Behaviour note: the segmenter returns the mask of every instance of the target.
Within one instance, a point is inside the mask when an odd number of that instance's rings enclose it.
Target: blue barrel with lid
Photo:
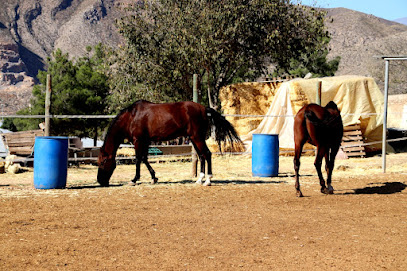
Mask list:
[[[279,164],[279,140],[277,134],[253,134],[252,145],[252,175],[259,177],[273,177],[278,176]]]
[[[68,147],[69,141],[68,137],[44,136],[35,138],[34,153],[34,187],[37,189],[58,189],[66,187],[68,160]]]

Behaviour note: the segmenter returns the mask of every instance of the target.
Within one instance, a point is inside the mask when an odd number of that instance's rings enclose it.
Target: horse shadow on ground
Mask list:
[[[257,184],[285,184],[289,182],[283,179],[288,178],[294,178],[295,176],[291,173],[287,173],[283,172],[278,174],[278,176],[274,177],[264,177],[263,176],[261,180],[257,179],[260,177],[255,177],[254,176],[252,180],[251,177],[239,179],[223,180],[216,180],[216,177],[210,181],[214,185],[227,185],[232,184],[236,185]],[[193,179],[188,179],[177,181],[161,181],[159,179],[156,185],[163,185],[186,184],[195,184],[196,180],[195,178]],[[85,185],[76,185],[67,187],[67,189],[74,190],[88,189],[101,188],[105,188],[96,183]],[[129,182],[110,184],[109,187],[118,187],[127,186]],[[138,182],[137,185],[151,185],[150,183]],[[312,175],[300,175],[303,176],[314,176]]]
[[[71,190],[91,189],[100,188],[107,188],[105,187],[99,186],[101,185],[96,183],[94,184],[84,185],[72,186],[66,187],[66,189]],[[110,184],[109,187],[120,187],[126,185],[121,183],[119,184]]]
[[[254,184],[276,184],[289,183],[286,181],[282,179],[285,178],[292,178],[295,176],[291,173],[279,173],[278,176],[272,177],[261,177],[265,179],[260,180],[256,178],[259,178],[257,177],[252,177],[257,179],[250,179],[250,176],[246,179],[216,180],[216,177],[210,181],[214,185],[224,185],[233,184],[237,185]],[[173,181],[167,181],[169,182],[164,181],[162,182],[158,181],[158,184],[169,184],[167,185],[176,184],[193,184],[197,181],[194,179],[187,179],[189,180]],[[309,176],[307,175],[302,175],[305,176]],[[281,180],[276,180],[276,179],[280,179]]]
[[[406,189],[407,185],[403,183],[399,182],[384,182],[386,183],[381,183],[378,185],[372,183],[368,185],[377,185],[375,186],[370,186],[363,188],[361,188],[353,189],[354,192],[346,192],[342,194],[344,195],[348,195],[375,194],[384,194],[382,195],[388,194],[392,194],[399,193]]]

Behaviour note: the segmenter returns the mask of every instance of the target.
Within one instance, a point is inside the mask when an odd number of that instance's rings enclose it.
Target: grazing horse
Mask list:
[[[110,178],[116,166],[115,156],[120,144],[126,139],[134,145],[136,156],[136,175],[130,184],[135,184],[140,178],[140,165],[142,161],[147,166],[152,178],[152,183],[156,183],[158,179],[155,176],[155,172],[147,160],[149,144],[153,141],[165,141],[174,139],[180,136],[185,136],[189,137],[200,159],[201,167],[200,175],[197,183],[202,185],[202,181],[205,176],[205,160],[208,166],[206,180],[204,185],[210,185],[212,176],[211,153],[204,140],[207,138],[209,126],[215,127],[215,137],[220,149],[221,143],[227,141],[233,146],[234,143],[241,144],[241,141],[232,125],[220,114],[211,108],[207,108],[197,103],[187,101],[183,102],[157,104],[146,101],[140,100],[120,112],[111,123],[108,129],[103,146],[101,147],[98,159],[99,166],[97,180],[101,186],[108,186]]]
[[[294,134],[295,148],[294,165],[296,182],[295,185],[297,196],[302,197],[303,195],[300,189],[299,176],[300,158],[304,144],[308,142],[317,147],[317,151],[314,164],[320,181],[321,188],[321,192],[327,194],[333,194],[334,189],[331,185],[331,179],[334,166],[334,161],[342,140],[343,132],[343,126],[340,112],[336,104],[331,100],[324,108],[316,104],[309,104],[300,109],[296,115],[294,121]],[[322,160],[325,157],[327,177],[327,188],[321,171]]]

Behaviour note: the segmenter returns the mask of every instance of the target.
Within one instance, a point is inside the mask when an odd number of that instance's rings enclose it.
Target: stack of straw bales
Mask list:
[[[305,93],[302,89],[298,82],[294,81],[291,81],[290,84],[290,98],[293,111],[293,114],[295,114],[305,105],[310,103]]]
[[[281,83],[273,82],[248,82],[244,83],[240,83],[227,86],[220,90],[220,97],[223,114],[230,115],[264,115],[270,106],[277,91]],[[263,118],[233,117],[227,116],[226,118],[231,122],[240,136],[246,134],[257,127],[259,125]]]

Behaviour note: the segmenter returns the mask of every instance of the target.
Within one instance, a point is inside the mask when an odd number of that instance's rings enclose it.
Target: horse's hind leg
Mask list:
[[[331,184],[332,180],[332,174],[334,166],[336,156],[339,149],[339,145],[338,147],[335,147],[331,148],[328,159],[326,161],[327,165],[326,168],[327,174],[327,178],[328,194],[333,194],[334,192],[334,190]]]
[[[211,153],[208,148],[204,140],[195,140],[191,138],[192,141],[195,148],[200,159],[201,169],[200,175],[197,181],[195,182],[198,184],[202,184],[203,179],[205,176],[205,161],[207,161],[208,165],[208,174],[206,180],[203,184],[205,186],[210,186],[211,184],[212,172],[211,157]]]
[[[299,176],[300,161],[300,157],[302,152],[303,146],[303,144],[296,144],[295,147],[294,165],[295,175],[295,185],[296,193],[298,197],[303,197],[303,195],[300,189]]]
[[[317,152],[315,160],[314,165],[316,169],[320,183],[321,189],[321,193],[325,193],[326,194],[328,193],[328,189],[326,188],[325,181],[323,177],[321,169],[322,163],[322,161],[325,155],[327,155],[327,151],[328,151],[325,147],[319,146],[317,148]]]
[[[211,185],[211,180],[213,176],[212,172],[212,168],[211,153],[209,149],[206,144],[205,142],[204,145],[204,157],[207,163],[208,167],[207,174],[207,178],[204,184],[205,185]]]

